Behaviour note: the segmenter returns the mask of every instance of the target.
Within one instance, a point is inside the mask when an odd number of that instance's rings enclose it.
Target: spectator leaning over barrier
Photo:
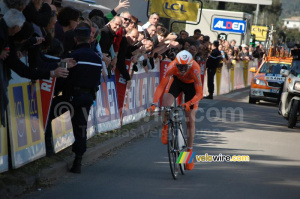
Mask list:
[[[41,0],[32,0],[26,7],[23,12],[27,22],[29,22],[33,25],[34,29],[34,34],[32,38],[31,39],[31,44],[29,41],[28,50],[28,59],[29,67],[37,67],[38,64],[39,66],[44,65],[37,62],[43,62],[43,58],[44,58],[41,52],[41,48],[40,48],[42,43],[45,42],[45,39],[50,40],[52,40],[52,36],[47,36],[47,32],[45,31],[45,27],[49,24],[51,17],[52,11],[50,5],[47,3],[43,3],[43,1]],[[52,41],[46,41],[48,43]],[[55,64],[53,67],[57,68],[56,67]]]
[[[220,51],[218,49],[219,43],[218,41],[214,41],[212,47],[212,51],[209,56],[207,60],[206,66],[207,70],[207,83],[209,95],[204,98],[209,99],[213,99],[214,87],[214,78],[216,71],[217,67],[218,67],[221,60],[222,60],[222,56]]]
[[[74,33],[73,31],[77,26],[79,22],[79,17],[81,16],[81,12],[78,10],[74,8],[70,7],[63,7],[58,13],[57,18],[57,22],[55,26],[55,38],[62,42],[64,49],[65,53],[67,53],[72,50],[75,44],[74,41]]]
[[[75,30],[76,49],[69,55],[76,60],[78,64],[74,68],[70,69],[69,75],[65,82],[62,94],[63,95],[55,97],[52,101],[45,135],[47,151],[47,155],[51,155],[52,145],[50,142],[52,134],[51,121],[53,119],[69,109],[70,110],[73,132],[75,140],[72,146],[72,150],[75,154],[75,158],[72,167],[70,171],[74,173],[81,173],[81,164],[83,155],[86,151],[87,133],[86,131],[87,127],[87,121],[91,105],[92,105],[96,97],[96,93],[100,84],[100,80],[102,67],[100,57],[90,47],[89,41],[90,39],[91,29],[89,25],[83,22],[82,21]],[[61,111],[61,102],[66,102],[70,107]]]
[[[239,55],[241,60],[250,61],[251,57],[250,59],[249,53],[248,46],[243,44],[242,47],[242,51],[241,49],[240,55]]]
[[[130,25],[131,21],[131,16],[130,12],[126,11],[120,14],[120,16],[122,20],[122,27],[116,32],[116,36],[114,37],[113,48],[116,54],[111,63],[114,69],[116,67],[117,59],[118,54],[120,45],[122,38],[122,37],[126,35],[126,28]]]
[[[116,32],[120,29],[122,25],[122,21],[121,17],[117,16],[115,16],[105,27],[100,30],[101,32],[101,38],[99,43],[100,43],[101,48],[102,52],[107,54],[111,55],[110,50],[111,46],[113,43],[114,39],[116,35]]]
[[[156,26],[154,25],[148,25],[150,26],[146,29],[144,29],[144,38],[149,40],[153,39],[152,38],[156,33]]]
[[[230,46],[233,50],[236,44],[236,40],[232,39],[230,42]]]
[[[8,103],[7,92],[8,82],[11,78],[11,73],[10,68],[14,71],[19,75],[26,78],[33,79],[49,79],[50,76],[55,77],[67,77],[68,73],[66,69],[58,67],[58,68],[52,71],[44,71],[40,70],[32,69],[28,67],[22,62],[19,59],[15,45],[12,40],[11,37],[20,31],[25,21],[24,15],[19,11],[15,9],[9,9],[0,21],[0,52],[1,50],[0,59],[0,99],[1,119],[1,123],[4,124],[5,111]],[[22,40],[28,39],[27,37]]]
[[[125,62],[128,49],[131,49],[127,47],[129,46],[133,46],[137,41],[138,37],[138,30],[134,28],[126,33],[127,34],[123,37],[122,38],[120,45],[120,49],[122,49],[123,50],[118,53],[117,64],[117,68],[120,72],[127,83],[127,88],[130,88],[131,84],[131,78],[128,71],[127,71]],[[135,59],[130,60],[134,63],[138,62],[137,61],[137,57],[135,57]]]
[[[152,13],[149,18],[148,22],[143,25],[142,27],[144,30],[148,28],[150,25],[154,25],[156,28],[156,26],[159,22],[159,19],[160,17],[158,13]]]

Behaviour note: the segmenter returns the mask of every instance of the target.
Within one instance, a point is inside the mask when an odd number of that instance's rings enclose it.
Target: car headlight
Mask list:
[[[265,81],[259,79],[255,79],[255,84],[260,85],[266,86],[264,85],[266,85]]]
[[[298,91],[300,91],[300,82],[296,82],[294,85],[294,89]]]

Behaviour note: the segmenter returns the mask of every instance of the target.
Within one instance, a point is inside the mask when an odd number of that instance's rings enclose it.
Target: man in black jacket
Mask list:
[[[62,95],[54,98],[52,102],[45,134],[47,154],[50,155],[52,148],[51,139],[52,135],[51,120],[68,110],[61,111],[62,106],[69,104],[69,107],[75,140],[72,146],[72,150],[75,154],[73,165],[70,171],[74,173],[81,173],[81,165],[82,157],[86,150],[87,138],[87,122],[90,109],[96,97],[96,92],[100,84],[100,80],[102,67],[102,60],[94,51],[90,46],[89,42],[91,31],[91,29],[87,23],[81,22],[74,31],[75,33],[75,39],[77,46],[75,50],[71,54],[72,58],[77,61],[77,65],[71,69],[68,77],[65,82]]]
[[[128,58],[130,59],[132,57],[127,57],[125,56],[132,53],[127,53],[129,52],[127,51],[132,49],[128,47],[131,46],[133,46],[137,41],[139,35],[138,30],[134,28],[134,29],[128,31],[124,37],[122,39],[120,45],[120,49],[121,49],[118,54],[117,63],[117,68],[122,76],[126,81],[127,83],[127,88],[130,88],[131,84],[131,78],[127,69],[126,68],[125,60]],[[138,60],[132,60],[134,63]]]
[[[219,64],[222,59],[222,57],[221,53],[218,49],[219,43],[218,41],[214,41],[212,45],[212,51],[208,58],[207,63],[206,61],[207,75],[207,83],[209,95],[206,97],[204,98],[209,99],[213,99],[214,87],[214,77],[216,73],[216,70]]]
[[[99,42],[101,47],[102,53],[106,53],[110,55],[110,49],[113,43],[114,39],[115,35],[116,37],[116,33],[122,26],[122,20],[119,16],[115,16],[110,22],[110,23],[106,25],[102,30],[101,28],[101,37],[100,42]]]

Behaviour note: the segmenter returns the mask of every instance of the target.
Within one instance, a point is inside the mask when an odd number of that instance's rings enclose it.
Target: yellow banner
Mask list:
[[[150,12],[152,13],[157,12],[162,17],[175,19],[181,21],[197,21],[198,12],[200,5],[199,3],[194,3],[182,1],[170,0],[151,0],[151,5]]]
[[[258,41],[266,41],[268,32],[268,27],[264,26],[260,26],[252,25],[251,30],[251,34],[255,34],[255,40]]]
[[[44,135],[43,120],[40,90],[39,82],[33,84],[26,82],[22,83],[9,85],[8,89],[9,99],[9,115],[11,126],[12,141],[13,149],[13,154],[22,150],[28,150],[29,147],[33,147],[37,144],[44,142]],[[34,155],[33,153],[29,155]]]

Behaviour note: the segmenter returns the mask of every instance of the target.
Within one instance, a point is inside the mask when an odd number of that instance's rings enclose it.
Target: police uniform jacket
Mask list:
[[[209,56],[206,64],[207,68],[216,69],[219,65],[220,61],[222,60],[222,56],[220,51],[218,49],[214,49]]]
[[[70,89],[79,88],[86,91],[91,88],[91,91],[96,90],[100,84],[101,73],[102,67],[102,63],[101,59],[93,50],[88,43],[83,43],[85,44],[81,44],[77,45],[76,50],[73,51],[70,56],[72,58],[77,62],[77,65],[70,69],[69,70],[69,75],[66,80],[65,88],[63,93],[65,94],[70,92]]]

